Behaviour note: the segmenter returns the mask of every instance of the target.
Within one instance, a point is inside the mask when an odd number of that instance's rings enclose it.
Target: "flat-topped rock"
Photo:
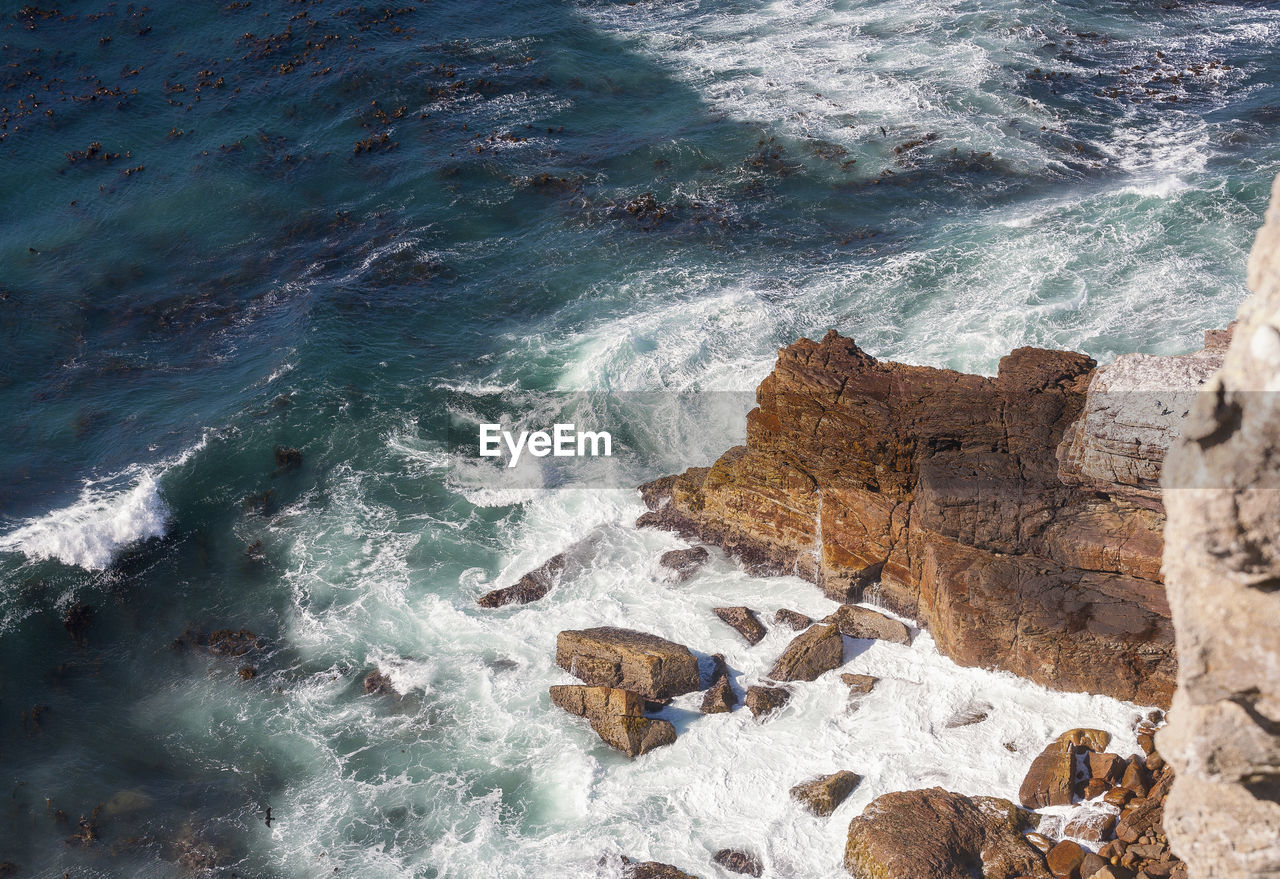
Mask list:
[[[906,625],[874,610],[856,605],[845,604],[821,621],[833,625],[844,635],[851,638],[881,640],[905,645],[910,643],[910,635]]]
[[[615,627],[599,627],[585,630],[568,630],[560,633],[557,640],[556,664],[589,685],[628,690],[653,700],[664,700],[700,689],[700,677],[697,659],[686,647],[651,634]]]

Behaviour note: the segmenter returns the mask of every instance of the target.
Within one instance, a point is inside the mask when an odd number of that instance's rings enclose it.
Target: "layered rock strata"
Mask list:
[[[1170,457],[1163,484],[1169,514],[1164,562],[1181,663],[1170,724],[1159,735],[1160,748],[1177,771],[1164,820],[1173,849],[1188,863],[1192,879],[1280,877],[1280,367],[1280,183],[1277,179],[1264,226],[1254,244],[1247,278],[1253,294],[1239,310],[1239,321],[1223,366],[1204,391]]]
[[[757,388],[757,406],[747,417],[747,444],[730,450],[711,466],[656,480],[640,489],[650,510],[637,524],[672,529],[722,547],[758,574],[794,573],[818,583],[831,598],[845,602],[867,598],[927,626],[942,651],[963,665],[1002,668],[1058,689],[1102,693],[1147,704],[1168,705],[1176,675],[1172,630],[1160,572],[1164,515],[1157,490],[1164,453],[1197,387],[1221,359],[1221,338],[1197,355],[1180,358],[1128,357],[1101,369],[1085,355],[1021,347],[1001,360],[995,378],[878,361],[832,331],[820,343],[804,339],[781,350],[774,372]]]

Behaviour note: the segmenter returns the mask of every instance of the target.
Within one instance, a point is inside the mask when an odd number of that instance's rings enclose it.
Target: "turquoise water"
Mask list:
[[[1024,343],[1078,349],[1097,357],[1195,349],[1203,329],[1227,323],[1243,296],[1244,262],[1280,160],[1279,3],[908,2],[406,3],[394,7],[255,0],[237,5],[64,3],[59,14],[4,9],[0,79],[0,407],[0,774],[13,785],[0,826],[0,856],[32,875],[171,876],[203,863],[244,876],[593,876],[602,854],[653,856],[714,876],[706,852],[752,842],[777,875],[838,875],[841,828],[876,793],[937,782],[976,793],[1005,793],[1026,765],[935,729],[930,705],[999,694],[1004,710],[990,734],[1033,741],[1057,719],[1122,724],[1127,708],[952,667],[932,653],[875,648],[857,659],[899,680],[851,717],[832,718],[818,687],[775,724],[678,715],[678,745],[630,765],[546,703],[555,631],[608,622],[639,626],[728,657],[746,684],[782,646],[782,632],[747,652],[706,610],[717,603],[824,610],[824,599],[799,581],[751,579],[722,559],[685,587],[665,582],[654,559],[678,540],[630,527],[641,506],[632,491],[468,488],[447,431],[537,392],[748,392],[767,374],[778,346],[837,327],[877,356],[991,373],[1006,350]],[[742,436],[742,398],[728,394],[699,421],[667,420],[656,402],[631,411],[650,427],[612,467],[619,485],[707,460]],[[589,571],[528,608],[482,612],[473,601],[589,533],[604,547]],[[857,753],[868,781],[827,825],[788,812],[789,768]],[[250,629],[265,640],[246,681],[239,660],[170,647],[189,627]],[[95,608],[85,646],[67,636],[62,617],[77,602]],[[375,666],[392,676],[403,698],[364,696],[359,681]],[[98,841],[66,843],[99,803]],[[275,447],[301,449],[301,467],[277,468]]]

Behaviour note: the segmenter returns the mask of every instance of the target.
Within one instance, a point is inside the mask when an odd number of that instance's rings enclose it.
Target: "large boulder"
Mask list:
[[[650,634],[614,627],[600,627],[591,629],[562,631],[557,638],[556,664],[589,685],[629,690],[652,700],[660,701],[700,689],[701,685],[697,658],[686,647]]]
[[[1030,815],[1008,801],[991,797],[969,797],[936,788],[925,790],[889,793],[874,801],[850,824],[844,860],[845,869],[856,879],[1018,879],[1052,879],[1043,856],[1022,835],[1029,826]]]
[[[1173,849],[1186,861],[1193,879],[1257,879],[1280,876],[1280,501],[1280,268],[1280,178],[1276,179],[1265,223],[1254,244],[1247,277],[1253,295],[1240,307],[1238,323],[1221,371],[1207,381],[1178,443],[1170,452],[1162,486],[1169,513],[1164,561],[1181,665],[1170,724],[1157,735],[1159,751],[1177,771],[1163,822]]]
[[[641,696],[625,690],[579,685],[560,685],[549,688],[552,703],[572,714],[586,718],[596,732],[605,743],[631,757],[635,757],[661,746],[671,744],[676,740],[676,728],[667,720],[645,717],[645,701]]]
[[[1083,778],[1077,776],[1077,755],[1089,751],[1101,754],[1109,743],[1110,735],[1103,730],[1073,729],[1064,733],[1051,743],[1034,759],[1020,788],[1019,799],[1022,805],[1029,809],[1071,804]]]
[[[816,680],[818,676],[843,664],[843,638],[838,628],[829,624],[816,624],[794,638],[775,663],[768,675],[772,680],[783,682]]]
[[[1164,446],[1180,426],[1182,410],[1151,413],[1119,405],[1134,376],[1161,372],[1158,360],[1101,372],[1086,355],[1021,347],[1003,358],[994,378],[878,361],[833,331],[819,342],[803,339],[781,350],[774,370],[757,389],[757,407],[748,415],[746,444],[726,451],[710,468],[697,468],[646,485],[646,524],[677,530],[723,548],[754,572],[806,576],[839,602],[855,602],[873,585],[879,604],[928,626],[940,650],[962,665],[1001,668],[1059,689],[1106,694],[1144,704],[1167,704],[1172,694],[1176,664],[1160,566],[1163,507],[1152,487],[1161,470]],[[1183,396],[1221,353],[1209,350],[1191,366],[1171,359],[1166,375]],[[1141,430],[1140,443],[1128,450],[1121,442],[1131,426]]]

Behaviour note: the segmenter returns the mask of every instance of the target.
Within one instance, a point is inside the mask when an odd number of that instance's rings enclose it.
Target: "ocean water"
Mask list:
[[[1048,691],[1007,675],[955,667],[921,633],[911,647],[849,641],[847,670],[882,676],[878,689],[852,704],[834,674],[805,687],[775,720],[757,725],[746,712],[701,718],[691,696],[666,711],[681,733],[677,744],[629,762],[547,701],[557,631],[603,623],[638,627],[727,658],[740,691],[765,673],[790,634],[777,628],[751,649],[709,612],[724,603],[823,614],[833,606],[801,580],[752,578],[718,555],[689,583],[670,583],[655,560],[679,538],[632,527],[643,506],[630,484],[710,459],[743,437],[742,414],[780,345],[836,327],[876,356],[989,373],[1009,348],[1029,344],[1083,350],[1104,361],[1122,353],[1192,351],[1205,329],[1226,324],[1244,295],[1244,262],[1280,160],[1280,3],[1045,0],[425,2],[362,6],[324,0],[158,3],[78,2],[0,10],[0,571],[0,776],[7,785],[0,854],[28,876],[181,876],[203,867],[230,877],[524,877],[617,875],[616,854],[667,861],[705,877],[722,875],[709,856],[727,845],[751,848],[775,877],[838,877],[846,823],[882,792],[934,785],[1012,797],[1033,755],[1064,727],[1104,726],[1128,754],[1141,706]],[[473,460],[449,438],[488,413],[588,414],[613,405],[638,426],[597,486],[548,476],[535,459],[516,483],[467,479]],[[473,601],[587,536],[598,549],[589,566],[534,605],[486,612]],[[795,782],[843,767],[866,779],[830,820],[804,815],[786,794]],[[188,628],[252,630],[264,646],[241,659],[172,648]],[[64,629],[63,615],[77,603],[94,609],[82,644]],[[377,667],[403,695],[365,696],[360,681]],[[955,710],[990,705],[986,722],[948,729]],[[276,447],[300,449],[301,467],[277,466]],[[99,838],[75,840],[82,815]],[[703,400],[692,415],[669,400]]]

